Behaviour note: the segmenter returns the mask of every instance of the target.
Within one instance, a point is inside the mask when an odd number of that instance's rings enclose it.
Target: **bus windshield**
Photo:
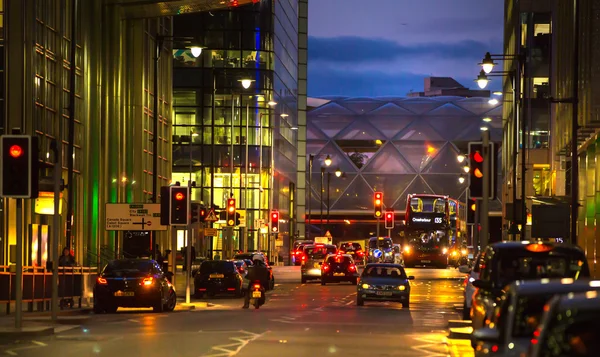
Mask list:
[[[442,198],[428,197],[412,197],[410,200],[410,204],[412,212],[433,213],[446,213],[446,199]]]
[[[391,238],[385,238],[383,239],[378,239],[376,240],[374,239],[369,242],[369,248],[372,249],[378,249],[376,248],[385,249],[391,249],[393,245]]]
[[[445,245],[445,241],[444,237],[442,237],[435,235],[422,234],[420,238],[412,240],[410,243],[417,248],[426,249],[433,249],[440,248],[441,246]]]

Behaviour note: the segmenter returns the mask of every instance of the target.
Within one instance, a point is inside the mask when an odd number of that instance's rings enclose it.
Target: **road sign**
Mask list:
[[[167,226],[160,225],[160,204],[124,203],[107,203],[105,206],[105,229],[109,231],[162,231],[167,230]]]
[[[214,211],[214,209],[211,209],[207,215],[205,221],[210,222],[215,222],[219,220],[219,219],[216,215]]]
[[[210,236],[214,237],[218,236],[218,229],[214,228],[205,228],[204,231],[204,236]]]
[[[325,235],[325,237],[330,238],[332,238],[332,236],[329,230],[328,230]]]

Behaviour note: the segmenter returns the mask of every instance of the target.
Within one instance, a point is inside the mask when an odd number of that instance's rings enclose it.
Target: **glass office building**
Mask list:
[[[233,197],[241,217],[240,225],[229,231],[218,220],[213,227],[218,229],[218,236],[205,238],[201,231],[195,236],[196,248],[200,256],[218,256],[227,257],[235,250],[275,250],[275,241],[286,242],[290,232],[294,232],[297,148],[298,28],[298,1],[287,2],[261,1],[256,3],[220,11],[179,16],[174,19],[173,82],[173,168],[172,181],[185,185],[195,183],[191,199],[219,209],[225,207],[227,199]],[[278,210],[280,214],[280,235],[270,235],[263,224],[267,222],[269,210]],[[190,40],[205,47],[201,55],[195,58],[186,45]],[[180,248],[183,244],[183,232],[178,232]]]

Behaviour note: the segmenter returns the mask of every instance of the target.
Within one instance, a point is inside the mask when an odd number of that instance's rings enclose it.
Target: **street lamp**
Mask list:
[[[457,156],[457,160],[459,163],[463,163],[464,162],[466,158],[465,155],[461,154],[460,154],[458,155]]]
[[[482,131],[487,131],[490,129],[486,126],[481,126],[480,129]]]
[[[192,46],[190,49],[193,56],[194,57],[196,58],[200,56],[204,47],[196,46]]]
[[[252,79],[246,78],[244,78],[237,81],[241,82],[242,86],[244,89],[248,89],[254,80]]]
[[[469,173],[470,169],[471,168],[467,165],[465,165],[464,167],[463,165],[463,170],[465,173]]]
[[[330,188],[331,172],[327,172],[327,218],[326,225],[329,230],[330,210]],[[335,176],[338,178],[342,177],[343,173],[338,167],[335,172]],[[323,168],[322,168],[322,173],[327,169]],[[322,224],[322,216],[321,218],[321,226]]]
[[[306,238],[309,239],[310,235],[311,209],[311,200],[312,194],[311,196],[312,184],[312,171],[313,163],[315,156],[314,154],[309,154],[308,190],[307,204],[308,206],[307,213],[307,217],[306,221],[309,227],[305,229]],[[324,164],[328,167],[331,165],[332,161],[331,156],[330,158],[329,153],[324,160]],[[323,186],[323,173],[321,176],[321,191],[320,195],[322,198]],[[323,201],[321,198],[321,221],[322,223],[323,209]]]
[[[499,100],[495,98],[492,98],[488,100],[488,104],[492,105],[496,105],[499,104]]]
[[[466,181],[465,180],[464,176],[460,175],[462,176],[459,176],[458,180],[460,184],[462,184]]]
[[[342,176],[343,173],[338,167],[335,172],[336,177],[338,177],[338,178]]]
[[[486,117],[482,119],[482,121],[487,123],[492,122],[492,118],[488,117]]]
[[[477,83],[480,89],[485,89],[489,82],[490,81],[484,70],[481,70],[480,73],[475,80]]]
[[[482,66],[484,73],[488,74],[492,71],[494,67],[497,63],[494,62],[490,53],[491,52],[487,52],[484,57],[481,63],[478,64]]]

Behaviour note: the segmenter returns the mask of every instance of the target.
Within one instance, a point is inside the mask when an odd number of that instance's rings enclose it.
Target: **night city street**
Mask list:
[[[41,337],[4,344],[1,348],[3,355],[22,356],[172,356],[254,356],[262,355],[285,356],[336,355],[353,356],[445,356],[446,347],[442,344],[448,320],[460,316],[453,306],[462,302],[462,279],[455,269],[407,269],[407,274],[417,276],[412,285],[411,305],[408,311],[395,303],[366,303],[364,307],[356,307],[356,287],[349,284],[334,284],[322,286],[317,282],[303,285],[299,284],[299,268],[282,267],[280,283],[273,292],[269,293],[267,303],[258,310],[241,310],[241,299],[218,298],[210,300],[216,306],[184,312],[155,314],[150,311],[127,310],[108,315],[92,315],[83,325],[49,337]]]

